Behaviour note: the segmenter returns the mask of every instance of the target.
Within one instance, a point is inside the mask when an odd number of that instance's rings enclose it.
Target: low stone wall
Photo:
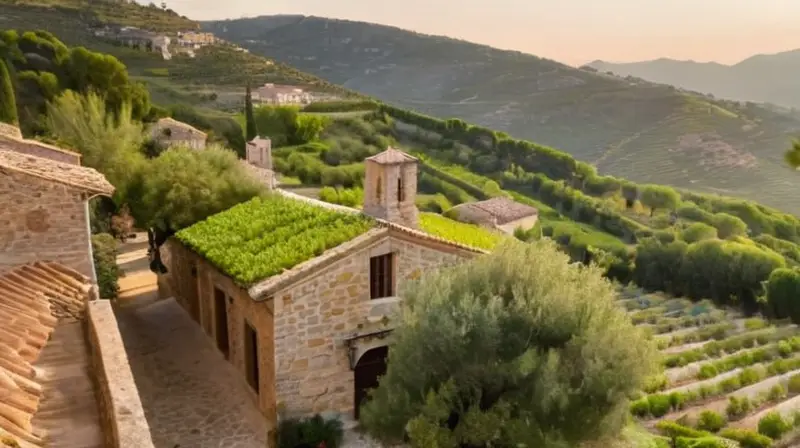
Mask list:
[[[110,300],[89,301],[86,321],[88,338],[99,395],[101,419],[106,439],[105,446],[111,448],[154,448],[149,427],[138,392]]]
[[[0,136],[5,136],[18,139],[22,139],[22,135],[20,130],[18,127],[5,123],[0,122]]]

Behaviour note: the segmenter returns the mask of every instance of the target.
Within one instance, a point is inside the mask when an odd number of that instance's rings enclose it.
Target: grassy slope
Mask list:
[[[600,171],[640,182],[652,182],[746,197],[799,213],[800,202],[794,193],[795,175],[781,163],[790,135],[800,129],[800,119],[755,106],[747,107],[675,90],[671,87],[588,72],[540,58],[439,37],[427,36],[389,27],[355,22],[295,16],[272,17],[203,23],[203,27],[257,52],[386,101],[441,117],[457,117],[523,138],[566,150],[580,159],[597,163]],[[678,151],[680,136],[704,134],[706,142],[690,144]]]
[[[162,104],[182,103],[211,108],[227,108],[240,103],[245,84],[249,81],[254,85],[267,82],[301,85],[315,90],[349,94],[345,90],[316,77],[279,63],[223,45],[210,47],[199,50],[195,59],[178,56],[169,61],[163,60],[160,55],[118,46],[93,35],[89,27],[103,25],[137,26],[168,34],[198,28],[198,24],[172,12],[131,3],[92,2],[89,10],[86,1],[70,0],[0,0],[0,29],[13,29],[24,30],[43,29],[51,32],[70,46],[78,45],[113,55],[124,62],[135,79],[146,82],[156,102]],[[218,98],[215,102],[207,99],[210,93],[216,93]]]

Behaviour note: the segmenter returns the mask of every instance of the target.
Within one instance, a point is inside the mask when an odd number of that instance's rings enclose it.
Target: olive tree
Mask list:
[[[713,215],[712,222],[714,226],[718,230],[719,238],[724,239],[736,236],[745,235],[747,231],[747,224],[741,219],[733,215],[726,213],[717,213]]]
[[[15,126],[18,122],[18,119],[15,96],[13,85],[9,71],[5,62],[0,58],[0,123],[7,123]]]
[[[542,240],[529,244],[507,241],[490,254],[456,266],[432,272],[407,287],[388,361],[387,373],[373,392],[371,401],[362,407],[361,420],[371,435],[389,442],[408,437],[414,447],[576,446],[579,442],[617,433],[626,423],[628,397],[643,385],[644,379],[655,371],[656,349],[615,303],[615,292],[598,267],[570,264],[568,256],[559,252],[552,241]]]
[[[651,217],[657,209],[676,209],[680,201],[680,195],[673,189],[666,186],[650,184],[642,187],[640,200],[643,204],[651,209]]]
[[[800,322],[800,272],[795,269],[780,268],[775,270],[770,274],[766,287],[766,296],[768,308],[773,316],[779,318],[784,318],[789,317],[792,321],[796,323]]]

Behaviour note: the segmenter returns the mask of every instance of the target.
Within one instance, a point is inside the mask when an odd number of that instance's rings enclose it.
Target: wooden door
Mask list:
[[[216,288],[214,289],[215,321],[215,329],[217,345],[218,349],[222,352],[226,359],[228,359],[230,350],[229,341],[228,316],[226,302],[226,297],[223,291]]]
[[[368,391],[378,386],[378,381],[380,377],[386,373],[386,360],[388,353],[388,347],[385,346],[372,349],[366,352],[359,360],[355,368],[354,375],[355,406],[354,417],[358,420],[360,407],[368,398]]]

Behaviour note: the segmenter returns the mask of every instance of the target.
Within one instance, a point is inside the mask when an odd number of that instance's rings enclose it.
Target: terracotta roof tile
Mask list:
[[[13,151],[5,150],[0,142],[0,170],[4,168],[77,188],[92,193],[107,195],[111,195],[115,188],[108,182],[104,176],[92,168],[60,162],[45,158],[33,156]]]
[[[33,364],[46,344],[60,317],[82,317],[92,287],[89,279],[74,271],[56,263],[38,262],[19,267],[0,276],[0,320],[3,324],[0,328],[0,434],[7,433],[27,446],[44,446],[44,441],[35,434],[30,421],[38,408],[42,393]]]
[[[461,207],[470,208],[474,208],[486,213],[497,219],[497,224],[501,225],[538,214],[538,210],[531,206],[514,201],[506,197],[496,197],[488,200],[472,203],[462,204]]]
[[[380,153],[367,158],[365,159],[381,164],[395,164],[409,162],[416,162],[418,159],[404,152],[389,146],[389,148]]]

